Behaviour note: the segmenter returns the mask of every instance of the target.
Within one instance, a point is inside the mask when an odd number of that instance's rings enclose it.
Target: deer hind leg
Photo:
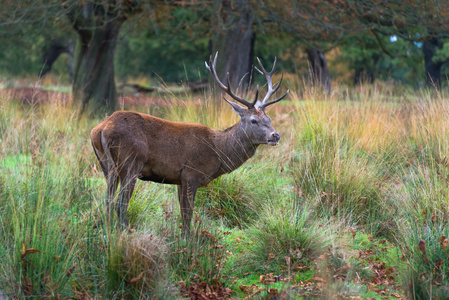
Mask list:
[[[180,204],[181,215],[182,221],[182,234],[184,237],[188,237],[190,233],[191,222],[194,206],[194,201],[198,186],[197,184],[191,184],[184,182],[180,185],[178,185],[178,197]]]
[[[118,219],[120,224],[126,228],[130,225],[129,224],[127,216],[127,208],[131,197],[135,187],[136,179],[135,177],[130,179],[126,178],[125,180],[120,180],[120,190],[117,203],[116,204],[116,211]]]
[[[107,196],[106,200],[107,212],[107,216],[111,221],[112,219],[112,215],[114,203],[114,197],[118,187],[119,182],[117,173],[115,169],[112,170],[111,169],[107,176]]]
[[[138,175],[143,167],[137,163],[131,163],[128,165],[123,163],[124,167],[119,171],[120,189],[119,196],[116,205],[116,211],[120,224],[126,228],[129,224],[127,216],[127,211],[128,205],[133,193]]]

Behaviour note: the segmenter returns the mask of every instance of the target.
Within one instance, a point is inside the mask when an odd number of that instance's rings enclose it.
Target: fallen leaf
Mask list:
[[[205,291],[207,296],[208,295],[211,294],[212,291],[211,290],[209,286],[210,285],[206,285]]]
[[[418,245],[421,251],[424,255],[426,254],[425,243],[422,239],[419,243],[419,245]]]
[[[33,289],[32,282],[30,278],[25,275],[23,278],[23,288],[24,288],[26,292],[31,293]]]
[[[68,278],[73,272],[75,268],[75,266],[73,267],[68,270],[66,275],[67,275]]]
[[[98,174],[99,173],[97,169],[96,164],[93,164],[92,171],[94,174]]]
[[[431,220],[432,222],[436,222],[438,218],[437,215],[433,214],[432,213]]]
[[[266,265],[270,265],[269,264],[271,260],[272,259],[276,256],[272,253],[270,253],[268,254],[268,258],[266,264]]]
[[[356,235],[356,231],[351,227],[350,228],[350,229],[352,236],[353,240],[354,239]]]
[[[250,286],[243,285],[240,285],[239,288],[243,293],[248,294],[252,293],[252,289],[253,290]]]
[[[39,252],[40,254],[40,251],[36,249],[30,248],[31,249],[27,249],[25,252],[26,254],[35,253]]]
[[[435,260],[435,262],[437,269],[441,269],[441,268],[443,264],[443,260],[439,258]]]
[[[27,254],[35,253],[39,252],[40,254],[40,251],[36,249],[30,248],[31,249],[26,249],[26,251],[24,246],[23,244],[22,254],[21,258],[24,259]]]
[[[445,237],[447,236],[443,235],[440,240],[441,247],[442,247],[445,252],[446,250],[446,249],[448,245],[449,239]]]
[[[326,280],[320,277],[316,276],[312,278],[314,281],[319,282],[326,282]]]
[[[278,289],[274,288],[269,288],[268,290],[268,294],[271,295],[277,295],[278,293]]]
[[[186,290],[187,285],[186,282],[181,280],[181,281],[178,282],[178,285],[181,290]]]
[[[321,255],[317,258],[320,260],[327,260],[330,256],[330,254],[329,253],[325,253]]]
[[[130,280],[129,283],[130,284],[136,283],[138,281],[142,279],[144,272],[141,273],[136,277]]]

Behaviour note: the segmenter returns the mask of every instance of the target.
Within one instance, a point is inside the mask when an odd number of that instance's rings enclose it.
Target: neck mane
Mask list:
[[[227,173],[231,172],[239,167],[255,154],[258,144],[253,144],[242,129],[240,121],[239,122],[224,130],[216,132],[214,136],[214,144],[217,154],[220,158],[221,162],[221,168],[223,172]]]

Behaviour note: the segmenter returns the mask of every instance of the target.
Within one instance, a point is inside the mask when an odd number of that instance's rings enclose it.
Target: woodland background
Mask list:
[[[318,0],[227,0],[193,1],[119,0],[17,1],[1,0],[0,13],[0,299],[345,299],[449,299],[449,97],[447,81],[449,50],[449,1]],[[277,56],[277,70],[273,84],[285,77],[279,95],[290,89],[288,97],[267,109],[273,126],[282,137],[278,147],[259,147],[257,154],[237,170],[219,178],[197,192],[191,238],[181,237],[179,205],[174,186],[139,181],[128,208],[131,231],[122,231],[105,216],[106,183],[90,144],[90,130],[116,109],[136,110],[173,121],[201,123],[216,129],[226,129],[239,119],[216,93],[203,63],[218,50],[217,70],[222,81],[229,71],[231,86],[241,95],[252,99],[257,87],[262,95],[267,85],[259,76],[252,76],[256,56],[268,70]]]
[[[372,83],[376,79],[419,88],[426,84],[439,87],[446,73],[445,64],[449,57],[446,42],[448,35],[447,21],[448,5],[445,1],[352,1],[348,0],[318,1],[251,1],[247,0],[203,1],[75,1],[2,1],[2,14],[0,20],[0,74],[4,79],[31,76],[44,76],[50,71],[65,84],[71,83],[75,102],[91,112],[105,109],[107,99],[110,112],[118,107],[115,80],[119,85],[140,77],[150,80],[146,85],[154,87],[162,82],[177,83],[207,79],[208,75],[202,63],[213,53],[219,51],[220,57],[218,69],[222,78],[230,71],[231,83],[236,86],[245,74],[252,74],[251,66],[255,63],[255,56],[265,61],[273,61],[274,57],[279,57],[278,67],[282,72],[303,78],[312,84],[321,85],[326,91],[331,92],[331,79],[337,83],[352,86],[364,81]],[[244,89],[253,76],[246,76],[241,84]]]

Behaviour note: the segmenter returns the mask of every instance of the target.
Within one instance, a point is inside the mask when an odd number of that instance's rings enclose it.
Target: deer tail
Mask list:
[[[101,145],[103,149],[107,164],[107,169],[110,170],[112,169],[110,168],[116,168],[115,163],[112,157],[112,155],[108,144],[105,137],[104,136],[103,132],[100,133]]]

